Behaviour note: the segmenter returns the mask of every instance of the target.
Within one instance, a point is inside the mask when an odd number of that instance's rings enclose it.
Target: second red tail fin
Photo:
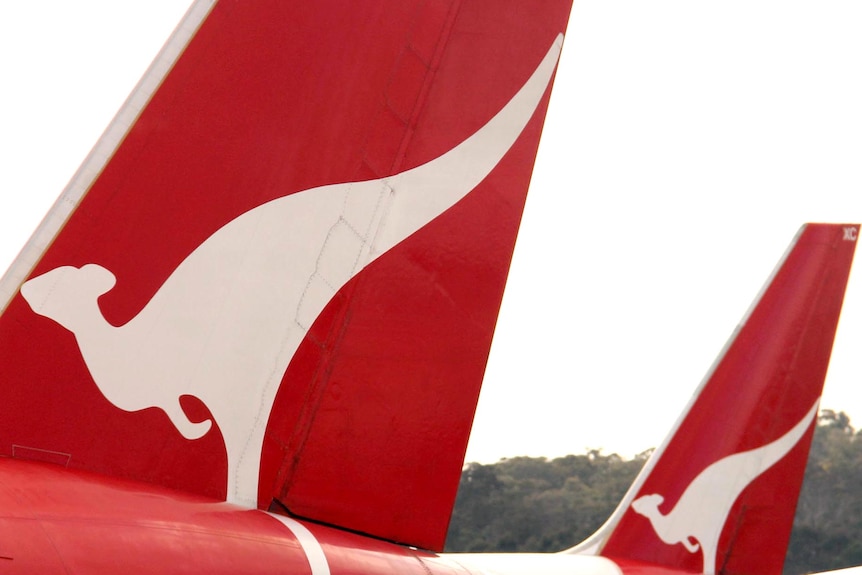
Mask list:
[[[805,467],[817,410],[860,226],[811,224],[803,227],[793,244],[701,385],[671,434],[652,456],[615,513],[601,530],[571,552],[596,553],[613,559],[623,567],[631,561],[703,573],[780,575]]]

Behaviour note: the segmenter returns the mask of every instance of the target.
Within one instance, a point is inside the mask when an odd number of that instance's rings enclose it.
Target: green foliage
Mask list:
[[[793,574],[834,569],[862,564],[862,434],[854,432],[847,414],[824,409],[820,415],[807,466],[805,478],[798,505],[784,572]]]
[[[585,454],[554,459],[522,457],[502,460],[492,465],[468,464],[463,471],[445,550],[452,552],[552,552],[571,547],[593,533],[610,516],[648,457],[649,451],[627,461],[615,454],[604,455],[598,450],[590,450]],[[819,418],[795,519],[784,571],[785,575],[794,575],[862,564],[862,432],[856,434],[846,413],[823,410]]]
[[[584,455],[571,455],[556,459],[521,457],[505,459],[494,465],[468,464],[463,472],[446,546],[448,551],[478,552],[485,551],[556,551],[569,547],[592,533],[606,520],[624,494],[642,465],[642,460],[625,461],[616,454],[604,456],[596,449]]]

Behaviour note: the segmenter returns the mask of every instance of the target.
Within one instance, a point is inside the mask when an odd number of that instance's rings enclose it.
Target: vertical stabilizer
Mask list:
[[[0,287],[8,304],[0,317],[0,454],[131,478],[265,508],[425,548],[442,547],[572,0],[401,0],[292,2],[199,0]]]
[[[596,553],[613,559],[621,565],[634,561],[702,573],[780,575],[817,414],[818,406],[860,226],[811,224],[803,227],[783,259],[719,357],[665,443],[656,450],[610,520],[596,534],[571,552]]]

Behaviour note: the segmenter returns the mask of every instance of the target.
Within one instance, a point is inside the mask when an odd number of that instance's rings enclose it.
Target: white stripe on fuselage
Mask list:
[[[330,575],[330,570],[327,559],[321,545],[314,535],[302,524],[295,520],[287,517],[270,513],[265,514],[277,520],[290,530],[297,539],[309,563],[311,570],[311,575]]]

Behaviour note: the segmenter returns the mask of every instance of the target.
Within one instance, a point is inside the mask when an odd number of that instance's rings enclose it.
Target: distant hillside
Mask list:
[[[504,460],[492,465],[468,464],[463,471],[446,547],[450,552],[515,551],[550,552],[571,547],[593,533],[611,514],[649,455],[647,451],[627,461],[615,454],[605,455],[599,450],[591,450],[584,454],[554,459],[519,457]],[[846,413],[822,410],[809,459],[784,570],[785,575],[795,575],[862,564],[862,432],[856,433]]]

